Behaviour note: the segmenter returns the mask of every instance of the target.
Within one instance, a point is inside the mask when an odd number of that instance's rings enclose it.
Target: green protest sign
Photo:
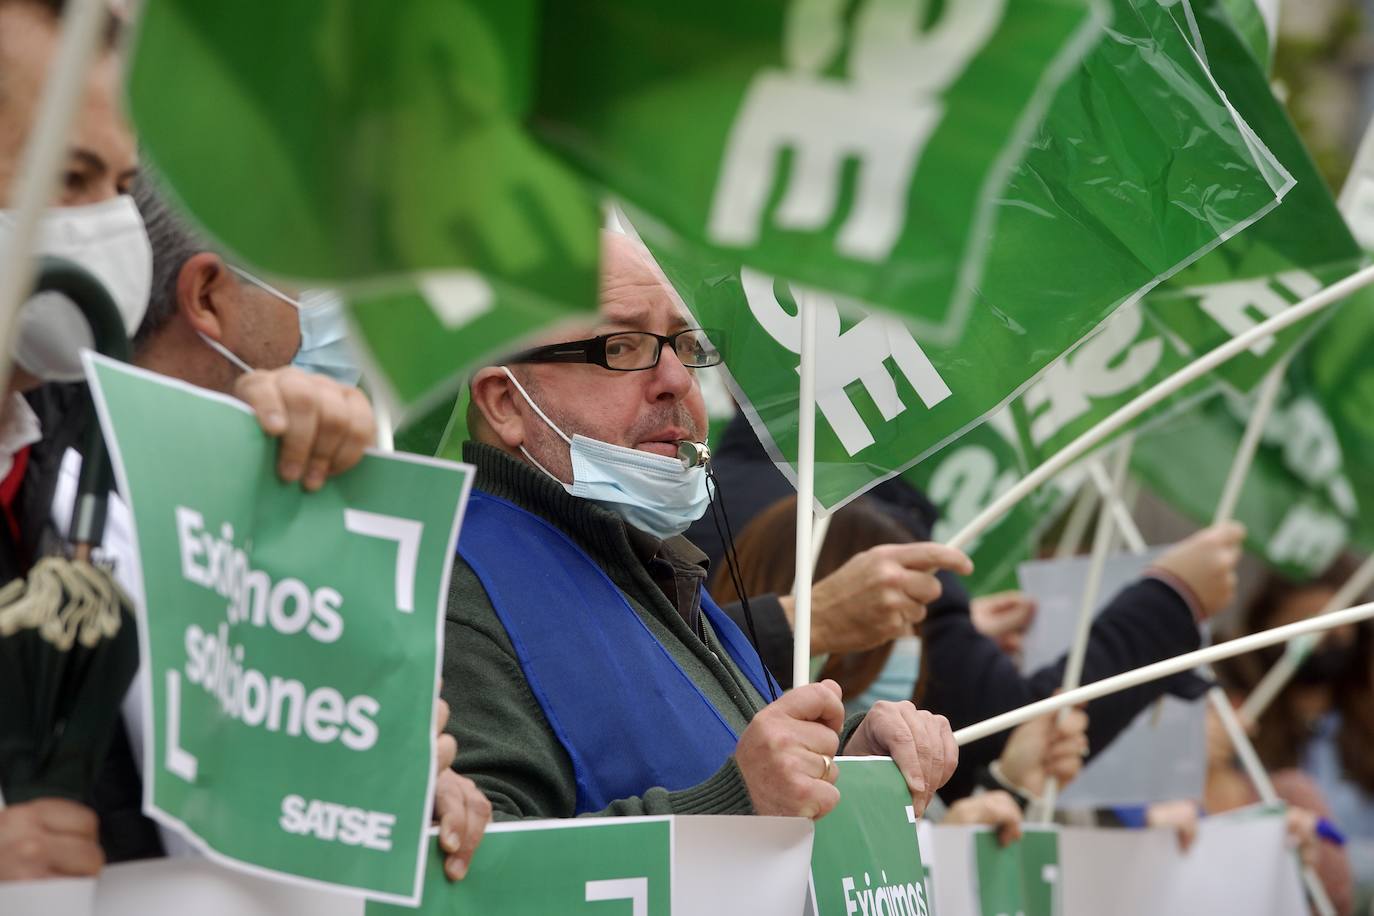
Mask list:
[[[190,212],[234,254],[269,274],[335,282],[460,269],[450,284],[473,283],[472,271],[525,293],[515,307],[557,312],[595,306],[598,212],[576,178],[528,138],[517,122],[529,100],[529,65],[538,12],[534,0],[420,0],[401,5],[341,2],[285,4],[262,0],[207,4],[196,0],[163,0],[142,10],[128,86],[131,108],[145,153]]]
[[[890,758],[882,757],[836,758],[841,801],[835,809],[816,822],[811,865],[811,885],[817,916],[846,916],[860,912],[927,916],[929,911],[911,797],[903,777]]]
[[[629,8],[579,0],[546,5],[531,126],[542,139],[599,182],[715,253],[904,313],[926,339],[955,339],[969,315],[1001,189],[1059,85],[1102,36],[1107,5],[1097,0],[1034,0],[946,3],[938,12],[916,4],[705,0],[693,4],[647,3]]]
[[[1019,841],[1001,847],[995,832],[981,831],[972,834],[976,864],[976,877],[982,916],[1058,916],[1061,909],[1060,874],[1057,833],[1047,830],[1027,830]]]
[[[315,494],[281,483],[275,475],[276,447],[242,403],[88,355],[87,372],[120,483],[135,522],[145,598],[140,631],[142,659],[150,675],[145,707],[146,808],[153,817],[176,828],[213,858],[253,871],[265,871],[400,902],[414,901],[419,893],[434,777],[433,703],[440,665],[449,568],[471,477],[470,468],[417,457],[372,455]]]
[[[444,876],[442,851],[432,850],[419,913],[452,916],[583,914],[590,916],[666,916],[672,913],[723,916],[798,916],[805,902],[806,876],[812,845],[812,824],[807,819],[748,816],[652,816],[520,821],[490,824],[465,879],[453,883]],[[368,903],[367,916],[415,912],[405,907]]]
[[[501,913],[509,916],[584,913],[588,916],[669,916],[672,912],[671,817],[585,819],[490,825],[462,883],[451,882],[443,872],[444,853],[436,845],[431,850],[420,909],[374,903],[367,907],[367,916],[412,913],[460,916]]]

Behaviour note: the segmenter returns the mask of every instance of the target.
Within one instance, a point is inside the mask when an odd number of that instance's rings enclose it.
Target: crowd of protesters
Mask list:
[[[895,478],[836,513],[817,562],[812,645],[820,672],[815,684],[792,685],[795,494],[741,413],[724,428],[708,461],[694,458],[709,432],[699,380],[722,360],[643,247],[622,234],[602,234],[600,312],[470,374],[465,457],[478,475],[453,564],[444,646],[444,678],[433,714],[441,737],[435,813],[450,879],[463,879],[490,820],[683,813],[824,817],[841,798],[836,755],[890,755],[906,779],[917,814],[995,826],[1008,842],[1051,779],[1064,786],[1162,696],[1189,692],[1189,678],[1156,681],[957,749],[951,731],[1051,695],[1062,682],[1065,658],[1024,674],[1016,656],[1036,609],[1025,595],[971,596],[961,580],[973,569],[964,553],[931,541],[937,511],[925,494]],[[147,244],[117,249],[140,297],[133,353],[137,366],[245,401],[279,445],[278,474],[312,492],[356,464],[377,435],[372,410],[356,379],[311,372],[312,335],[302,333],[301,315],[322,306],[319,295],[255,276],[192,229],[138,161],[138,142],[120,108],[121,23],[112,17],[101,56],[89,76],[50,220],[119,227],[134,219]],[[1332,633],[1253,729],[1260,753],[1295,810],[1294,838],[1318,866],[1341,912],[1354,912],[1359,889],[1374,886],[1374,635],[1362,626]],[[80,467],[81,431],[93,421],[81,385],[25,351],[21,337],[0,416],[0,575],[19,579],[62,528],[62,492]],[[138,722],[124,717],[91,799],[38,799],[0,808],[0,881],[96,874],[105,864],[190,852],[143,814]],[[1207,625],[1234,601],[1243,530],[1230,523],[1200,531],[1161,554],[1139,579],[1113,596],[1091,629],[1082,673],[1086,683],[1199,648]],[[0,201],[11,207],[15,176],[58,41],[60,0],[0,0]],[[1148,808],[1138,822],[1190,832],[1198,817],[1258,800],[1224,740],[1209,742],[1206,796]],[[1268,583],[1242,617],[1241,630],[1259,630],[1316,613],[1342,579]],[[1256,655],[1220,672],[1239,701],[1273,659]],[[1317,817],[1340,826],[1346,846],[1318,842]],[[722,528],[711,501],[727,509]]]

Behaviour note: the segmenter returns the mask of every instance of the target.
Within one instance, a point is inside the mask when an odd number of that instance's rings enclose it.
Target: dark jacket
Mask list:
[[[7,524],[0,524],[0,585],[25,574],[37,559],[60,548],[60,537],[52,519],[53,503],[63,459],[69,448],[84,452],[90,424],[97,423],[85,384],[47,384],[24,396],[40,421],[43,438],[31,447],[25,472],[14,505],[20,538],[13,538]],[[165,855],[156,825],[142,813],[142,784],[123,722],[120,716],[105,762],[88,801],[98,816],[101,844],[109,864]],[[111,702],[118,704],[123,697],[112,697]]]
[[[971,620],[968,593],[956,575],[939,573],[945,591],[930,608],[924,627],[923,663],[929,672],[922,707],[946,716],[956,730],[1050,695],[1061,685],[1065,658],[1026,676],[991,640],[977,632]],[[1188,606],[1170,586],[1148,577],[1122,590],[1093,624],[1081,679],[1086,683],[1199,648],[1201,636]],[[733,530],[740,532],[761,511],[796,491],[765,451],[742,412],[731,421],[713,455],[713,467]],[[1167,692],[1186,692],[1186,680],[1167,679],[1111,695],[1089,705],[1088,742],[1093,753],[1101,751],[1143,710]],[[750,600],[759,636],[760,655],[783,686],[790,686],[792,634],[776,598]],[[930,500],[898,476],[874,488],[868,495],[893,514],[911,533],[914,540],[929,540],[937,512]],[[972,793],[978,769],[996,759],[1006,742],[1006,732],[961,748],[959,769],[940,794],[948,803]],[[709,514],[686,533],[716,563],[722,562],[723,549]],[[724,609],[743,625],[739,604]]]

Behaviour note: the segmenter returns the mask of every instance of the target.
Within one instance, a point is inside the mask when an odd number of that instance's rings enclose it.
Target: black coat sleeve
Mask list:
[[[926,691],[922,707],[946,716],[956,730],[1053,694],[1062,682],[1065,657],[1027,676],[991,640],[977,632],[971,621],[968,595],[953,576],[942,575],[945,595],[931,607],[924,631],[923,664],[929,666]],[[1098,617],[1091,630],[1083,671],[1084,684],[1199,648],[1200,634],[1189,608],[1171,587],[1148,577],[1122,590]],[[1170,680],[1161,680],[1114,694],[1089,704],[1088,744],[1094,753],[1105,748],[1140,712],[1169,690]],[[960,748],[959,769],[940,794],[949,803],[972,793],[977,770],[997,758],[1006,742],[1006,732]]]

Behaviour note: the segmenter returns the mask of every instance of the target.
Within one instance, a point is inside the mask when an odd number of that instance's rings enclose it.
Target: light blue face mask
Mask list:
[[[876,679],[858,699],[846,702],[847,712],[866,712],[873,703],[882,700],[897,702],[911,699],[919,677],[921,645],[919,637],[908,636],[896,639],[886,662]]]
[[[346,385],[355,386],[361,377],[361,372],[347,338],[347,327],[343,299],[334,292],[325,290],[311,290],[303,292],[299,301],[238,267],[230,268],[245,280],[279,298],[296,308],[301,332],[301,344],[291,364],[304,370],[328,376]]]
[[[569,444],[573,476],[571,485],[557,479],[521,446],[521,451],[528,460],[575,497],[584,498],[618,514],[629,524],[663,540],[680,534],[705,513],[710,503],[704,463],[666,457],[578,435],[569,438],[534,402],[509,370],[502,366],[519,393],[544,422]]]

